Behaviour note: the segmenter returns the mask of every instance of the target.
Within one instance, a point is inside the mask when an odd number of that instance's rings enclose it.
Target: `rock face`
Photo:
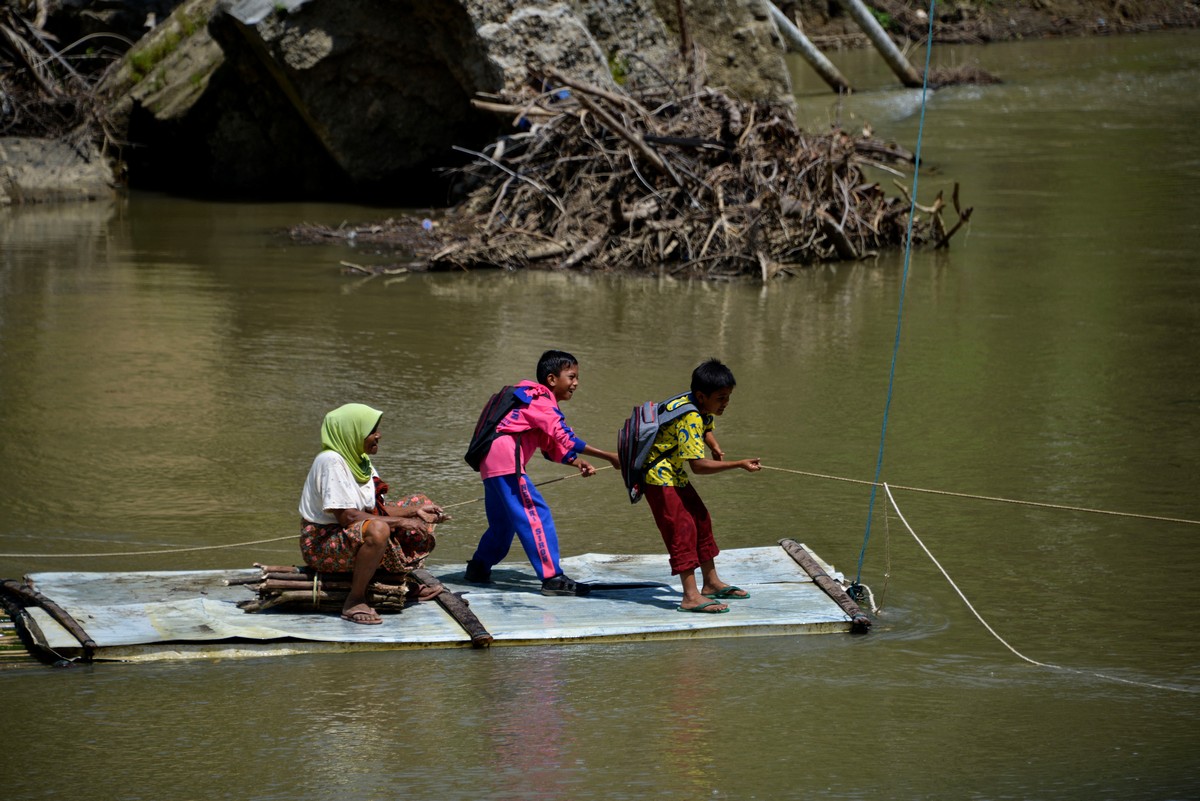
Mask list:
[[[706,73],[709,84],[720,87],[745,100],[773,100],[790,106],[794,101],[789,71],[784,60],[785,45],[764,4],[767,0],[698,0],[684,3],[691,37],[704,52]],[[679,26],[674,0],[654,0],[658,12],[669,28],[672,42],[679,42]]]
[[[437,170],[467,158],[451,146],[475,151],[507,129],[507,121],[473,107],[470,100],[480,93],[501,93],[531,81],[528,68],[544,64],[597,84],[660,85],[663,76],[678,78],[679,25],[674,0],[186,0],[127,56],[124,68],[110,83],[130,145],[123,152],[131,186],[204,193],[262,197],[339,196],[403,203],[432,203],[446,199],[447,185]],[[759,0],[690,0],[685,4],[690,36],[706,51],[707,80],[745,98],[791,102],[791,91],[782,42]]]
[[[108,162],[94,146],[76,147],[57,140],[22,138],[0,138],[0,205],[89,200],[114,196],[115,181]]]

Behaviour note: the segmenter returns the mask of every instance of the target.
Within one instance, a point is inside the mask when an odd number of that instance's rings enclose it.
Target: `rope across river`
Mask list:
[[[929,494],[972,500],[1002,503],[1067,511],[1200,526],[1200,520],[1093,508],[1063,504],[1016,499],[946,490],[898,485],[763,464],[763,469],[812,478],[872,486],[878,488]],[[141,556],[232,549],[295,540],[299,534],[288,535],[234,543],[147,550],[85,553],[0,553],[0,558],[93,558]],[[447,510],[483,502],[483,496],[442,505]],[[579,477],[578,472],[542,481],[534,485],[539,487]],[[597,472],[613,468],[605,466],[597,468]]]
[[[233,543],[203,546],[196,546],[136,551],[56,554],[52,553],[0,553],[0,558],[86,558],[153,555],[229,549],[259,545],[298,539],[299,533],[269,538]],[[469,500],[440,505],[446,510],[483,502],[484,497],[477,497]],[[533,486],[539,487],[580,476],[579,472],[541,481]],[[611,467],[609,466],[595,468],[597,472]]]
[[[799,470],[763,465],[763,469],[779,471],[804,476],[872,486],[879,488],[887,487],[891,489],[969,499],[1086,513],[1194,525],[1200,526],[1200,520],[1101,509],[1070,505],[1008,498],[936,489],[907,486],[888,483],[855,479]]]

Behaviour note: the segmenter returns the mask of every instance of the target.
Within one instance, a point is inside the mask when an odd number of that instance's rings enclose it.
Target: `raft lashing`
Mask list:
[[[342,620],[338,613],[348,585],[348,574],[316,574],[304,567],[259,565],[246,569],[193,571],[32,573],[22,581],[0,581],[0,596],[31,654],[44,662],[140,661],[285,655],[306,653],[619,642],[743,636],[778,636],[813,633],[865,632],[872,623],[844,589],[844,580],[834,569],[797,541],[783,538],[777,546],[725,550],[719,558],[723,579],[748,591],[749,598],[728,600],[728,614],[679,613],[680,589],[671,576],[666,555],[585,554],[562,560],[564,572],[593,589],[586,597],[542,596],[538,578],[529,569],[500,565],[492,570],[492,584],[467,584],[460,567],[421,569],[406,576],[376,575],[370,592],[384,623],[364,626]],[[417,602],[417,585],[443,588],[433,600]]]

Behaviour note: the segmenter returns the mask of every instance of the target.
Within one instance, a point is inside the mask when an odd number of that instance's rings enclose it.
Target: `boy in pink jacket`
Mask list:
[[[536,451],[541,450],[549,459],[577,467],[584,478],[593,475],[596,469],[582,458],[582,454],[603,458],[619,469],[617,454],[589,446],[567,425],[559,404],[571,399],[579,384],[579,365],[574,356],[563,351],[551,350],[542,354],[537,367],[537,382],[525,380],[516,385],[518,397],[524,405],[513,410],[496,427],[497,434],[480,466],[480,475],[483,482],[488,526],[466,568],[465,578],[472,583],[489,583],[491,567],[505,558],[516,534],[542,583],[541,593],[545,595],[585,595],[588,585],[578,584],[562,573],[560,565],[557,534],[550,509],[524,469]]]

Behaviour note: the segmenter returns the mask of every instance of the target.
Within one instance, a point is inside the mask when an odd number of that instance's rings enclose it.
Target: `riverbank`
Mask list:
[[[1200,2],[1172,0],[942,0],[934,5],[933,39],[938,44],[982,44],[1040,38],[1128,34],[1180,28],[1200,28]],[[795,0],[781,5],[821,49],[868,47],[868,40],[840,4],[824,0]],[[928,3],[921,0],[871,0],[870,4],[884,28],[896,38],[923,42],[929,35]]]
[[[457,83],[449,69],[432,69],[445,83],[441,90],[414,93],[403,73],[376,59],[347,66],[298,71],[290,79],[306,87],[304,113],[299,117],[267,69],[252,93],[243,73],[220,65],[257,63],[257,56],[227,41],[228,53],[198,23],[214,0],[191,0],[144,37],[143,26],[81,35],[80,14],[52,4],[45,20],[25,20],[18,4],[0,5],[9,39],[0,42],[0,63],[15,66],[0,88],[0,205],[94,198],[112,195],[121,185],[198,196],[242,198],[337,197],[418,206],[449,193],[440,176],[465,160],[446,146],[448,141],[474,152],[506,132],[511,121],[465,100],[495,87]],[[918,0],[871,0],[874,15],[903,50],[912,50],[931,34],[938,43],[984,43],[1026,38],[1125,33],[1200,26],[1200,0],[948,0],[934,7]],[[756,33],[729,37],[709,30],[693,39],[703,44],[705,78],[735,96],[786,104],[792,94],[776,37],[752,0],[717,4],[740,13]],[[839,3],[822,0],[780,2],[819,48],[826,50],[866,46],[867,40]],[[649,60],[652,49],[645,39],[614,40],[596,52],[637,51],[638,59],[594,64],[598,84],[629,77],[630,87],[655,82],[630,78],[631,64]],[[374,75],[388,81],[393,103],[374,103],[378,92],[360,93],[338,81],[347,72]],[[96,36],[106,44],[67,66],[55,43],[78,41]],[[140,80],[140,64],[152,56],[163,61],[152,81]],[[364,119],[389,108],[387,123],[341,126],[340,121]],[[320,23],[339,31],[345,21],[329,5]],[[673,35],[663,26],[655,52],[674,52]],[[981,82],[988,76],[958,75],[949,82],[930,75],[930,87],[952,82]],[[703,28],[704,6],[689,3],[696,33]],[[104,79],[118,63],[129,75],[128,83]],[[276,136],[288,124],[312,134]],[[561,63],[561,46],[543,55],[553,63]],[[427,100],[439,97],[441,113],[430,115]],[[279,54],[275,65],[293,62],[296,55]],[[346,36],[371,29],[360,21]],[[451,121],[444,126],[424,124],[431,118]],[[523,32],[511,31],[510,42],[522,41]],[[38,47],[46,50],[37,60],[29,57]],[[401,32],[393,31],[393,45],[403,41]],[[646,22],[645,9],[632,18]]]

